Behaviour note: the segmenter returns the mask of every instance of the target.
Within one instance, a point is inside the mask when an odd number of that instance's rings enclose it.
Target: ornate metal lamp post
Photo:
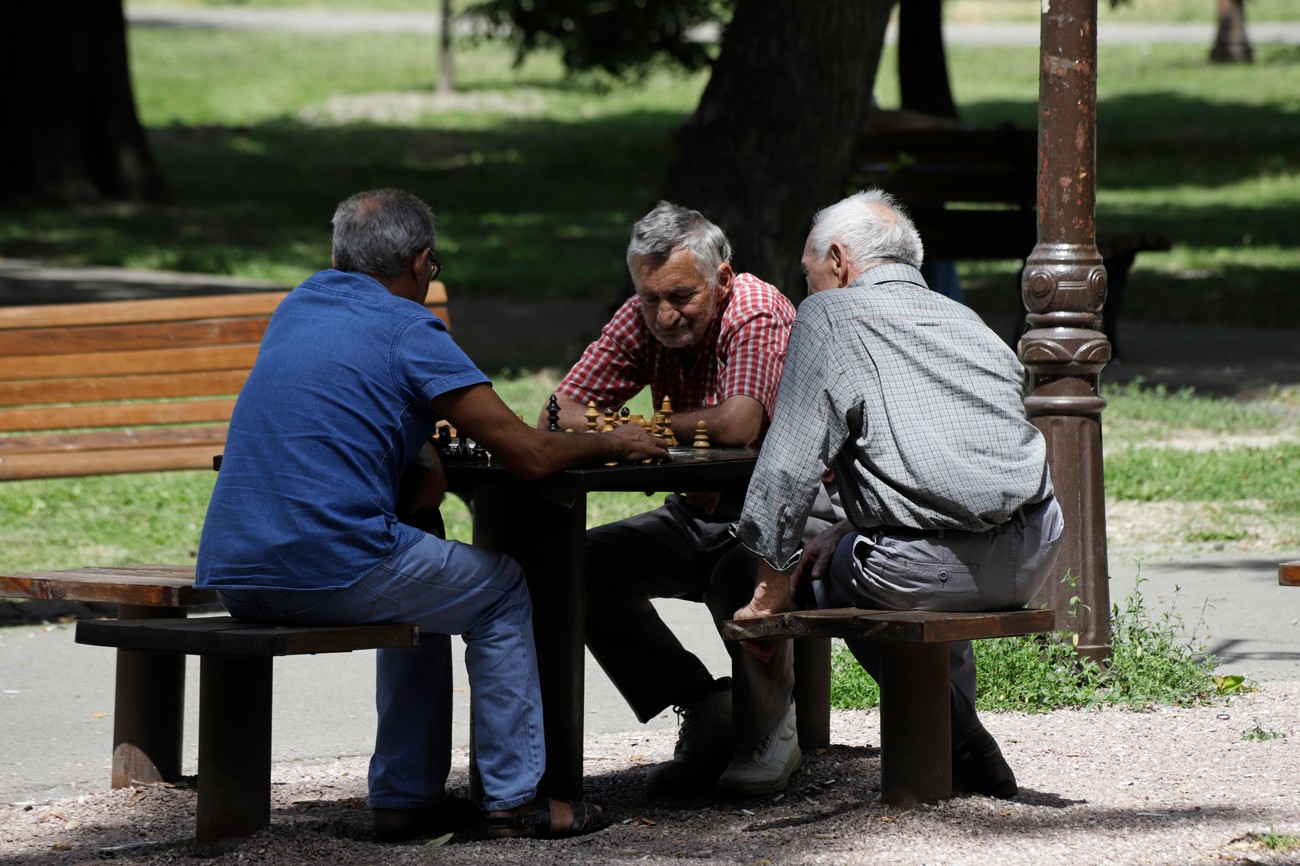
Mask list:
[[[1101,328],[1101,311],[1106,298],[1107,276],[1096,245],[1095,170],[1097,19],[1097,0],[1042,0],[1039,103],[1038,242],[1026,263],[1021,285],[1029,329],[1019,342],[1019,355],[1030,373],[1030,392],[1025,401],[1028,416],[1045,435],[1057,494],[1068,522],[1057,570],[1075,580],[1048,585],[1041,600],[1057,612],[1057,627],[1078,633],[1078,651],[1099,660],[1108,656],[1110,636],[1101,422],[1105,402],[1099,392],[1099,373],[1111,357],[1111,346]]]

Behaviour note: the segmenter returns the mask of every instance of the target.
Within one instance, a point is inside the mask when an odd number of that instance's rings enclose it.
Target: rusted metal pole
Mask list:
[[[1111,357],[1111,347],[1100,326],[1107,285],[1105,269],[1096,245],[1095,180],[1097,0],[1041,0],[1040,97],[1039,101],[1038,242],[1026,263],[1021,284],[1029,329],[1019,341],[1020,356],[1030,373],[1030,387],[1025,402],[1028,415],[1045,435],[1054,483],[1067,523],[1055,579],[1043,591],[1039,599],[1056,612],[1058,628],[1077,633],[1079,653],[1102,660],[1109,654],[1110,624],[1100,415],[1106,404],[1099,392],[1099,373]]]

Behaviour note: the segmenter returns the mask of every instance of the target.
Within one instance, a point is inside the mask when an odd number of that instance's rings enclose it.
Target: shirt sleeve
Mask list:
[[[733,533],[743,545],[778,570],[786,570],[798,560],[804,527],[818,493],[824,472],[847,441],[849,410],[838,396],[837,351],[824,317],[817,314],[817,305],[805,301],[791,333],[786,369],[777,394],[772,423],[762,448],[751,480],[740,520],[733,526]]]
[[[648,383],[648,372],[644,356],[644,335],[641,331],[637,300],[634,296],[623,304],[602,330],[600,337],[589,346],[557,387],[557,392],[584,404],[594,401],[600,410],[620,407],[639,393]]]
[[[736,276],[737,282],[748,279],[757,285],[742,298],[741,286],[737,286],[738,303],[723,337],[723,345],[726,361],[719,378],[719,400],[738,395],[751,396],[762,404],[769,417],[774,417],[775,402],[785,360],[794,308],[776,289],[746,274]]]

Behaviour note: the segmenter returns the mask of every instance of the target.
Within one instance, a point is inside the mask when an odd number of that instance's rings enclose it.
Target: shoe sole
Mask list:
[[[788,787],[790,777],[799,769],[802,763],[802,752],[796,743],[791,759],[787,764],[785,772],[779,777],[770,780],[729,782],[725,779],[720,779],[716,788],[716,795],[720,798],[739,798],[760,796],[779,793]]]

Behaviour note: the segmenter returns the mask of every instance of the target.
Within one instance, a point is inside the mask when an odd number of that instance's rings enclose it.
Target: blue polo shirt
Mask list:
[[[220,588],[326,589],[348,586],[387,558],[421,539],[421,531],[398,522],[395,505],[401,472],[432,433],[437,419],[430,402],[445,392],[488,381],[450,337],[444,324],[421,304],[392,295],[382,284],[363,274],[326,270],[312,276],[291,292],[273,313],[249,378],[236,401],[221,467],[205,520],[198,553],[197,585]]]

